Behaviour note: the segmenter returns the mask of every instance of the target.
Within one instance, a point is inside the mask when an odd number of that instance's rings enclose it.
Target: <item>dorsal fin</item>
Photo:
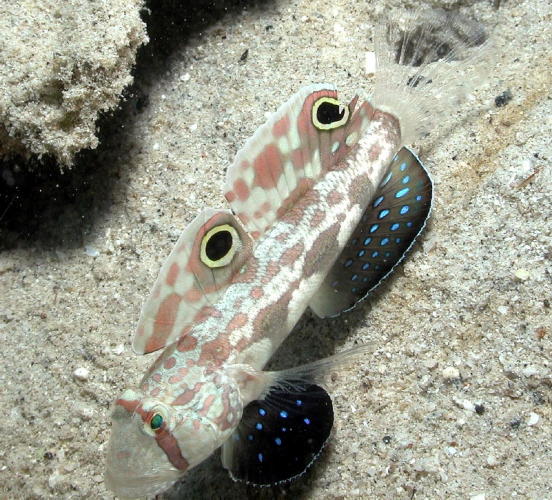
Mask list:
[[[319,84],[302,88],[283,105],[242,147],[228,171],[226,183],[226,197],[234,211],[253,238],[258,238],[308,189],[326,172],[341,166],[344,158],[356,144],[369,123],[373,109],[366,101],[356,109],[357,97],[346,106],[342,105],[337,100],[337,92],[333,85]]]
[[[402,148],[394,157],[373,199],[363,215],[359,224],[345,246],[344,249],[309,305],[319,317],[328,317],[335,316],[353,307],[367,296],[369,292],[391,273],[394,268],[404,257],[425,225],[430,212],[432,199],[432,180],[416,155],[407,148]]]
[[[204,209],[184,230],[161,270],[150,295],[144,304],[133,343],[133,350],[140,354],[152,352],[170,344],[186,334],[191,325],[205,315],[207,306],[216,301],[251,254],[252,250],[252,240],[229,210]]]

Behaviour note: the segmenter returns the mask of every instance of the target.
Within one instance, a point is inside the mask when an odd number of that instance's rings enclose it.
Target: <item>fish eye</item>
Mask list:
[[[161,405],[155,405],[149,413],[150,417],[146,418],[143,425],[145,432],[150,435],[155,435],[164,428],[169,427],[169,416],[166,409]]]
[[[211,229],[206,233],[201,242],[200,255],[201,261],[210,268],[215,268],[224,266],[229,264],[236,253],[240,240],[236,229],[228,224],[224,224]]]
[[[152,417],[150,421],[150,428],[154,431],[160,430],[162,426],[164,421],[163,416],[159,413],[155,413]]]
[[[343,126],[348,122],[350,113],[348,107],[342,104],[336,99],[328,97],[322,97],[315,102],[312,109],[312,121],[315,127],[320,130],[331,130]]]

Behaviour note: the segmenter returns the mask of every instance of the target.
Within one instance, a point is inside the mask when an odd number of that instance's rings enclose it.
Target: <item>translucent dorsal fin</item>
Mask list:
[[[332,84],[317,84],[302,88],[293,96],[262,126],[255,133],[238,153],[227,174],[226,197],[234,211],[253,238],[258,238],[307,190],[327,171],[340,167],[344,158],[355,145],[368,125],[373,108],[365,102],[355,110],[357,98],[353,99],[346,107],[337,101],[337,92]]]
[[[162,268],[150,295],[144,304],[133,343],[133,349],[140,354],[148,353],[163,348],[185,335],[192,324],[198,321],[208,313],[208,306],[216,301],[226,288],[252,252],[252,240],[229,210],[205,209],[186,227]]]

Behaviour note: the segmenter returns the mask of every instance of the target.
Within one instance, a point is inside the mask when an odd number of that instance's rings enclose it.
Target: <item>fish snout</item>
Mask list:
[[[112,415],[112,430],[109,442],[106,464],[105,481],[107,487],[121,497],[135,497],[156,494],[166,489],[180,477],[185,471],[176,467],[171,463],[156,437],[144,431],[144,423],[140,414],[140,404],[132,405],[128,400],[120,399],[115,403]]]

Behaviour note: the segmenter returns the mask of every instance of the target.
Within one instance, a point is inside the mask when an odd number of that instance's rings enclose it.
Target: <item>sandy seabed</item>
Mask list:
[[[488,26],[496,45],[496,65],[487,88],[475,93],[447,123],[435,123],[436,129],[452,129],[436,142],[431,136],[416,146],[435,181],[436,200],[430,225],[405,264],[362,306],[338,319],[322,321],[307,313],[277,354],[274,366],[285,367],[324,357],[359,343],[372,343],[374,352],[346,370],[333,373],[331,386],[336,414],[335,432],[316,465],[292,484],[260,490],[233,482],[221,467],[218,452],[162,497],[167,498],[526,498],[543,499],[552,497],[551,259],[552,111],[552,7],[549,0],[503,0],[498,11],[489,1],[436,1],[419,3],[458,9]],[[346,97],[358,89],[368,92],[372,82],[365,72],[365,53],[372,48],[371,35],[378,13],[414,4],[397,0],[368,2],[352,0],[279,0],[185,7],[170,1],[142,13],[152,42],[138,52],[134,83],[117,111],[99,120],[99,148],[79,154],[72,169],[61,174],[52,166],[30,176],[21,162],[4,163],[1,170],[18,184],[17,197],[1,199],[0,331],[4,352],[0,373],[4,430],[0,436],[0,498],[112,498],[103,483],[105,452],[110,430],[110,403],[126,386],[136,384],[155,356],[136,357],[129,344],[144,298],[183,227],[205,206],[222,207],[224,174],[237,149],[275,109],[302,85],[319,81],[334,82]],[[497,108],[495,98],[509,89],[513,100]]]

